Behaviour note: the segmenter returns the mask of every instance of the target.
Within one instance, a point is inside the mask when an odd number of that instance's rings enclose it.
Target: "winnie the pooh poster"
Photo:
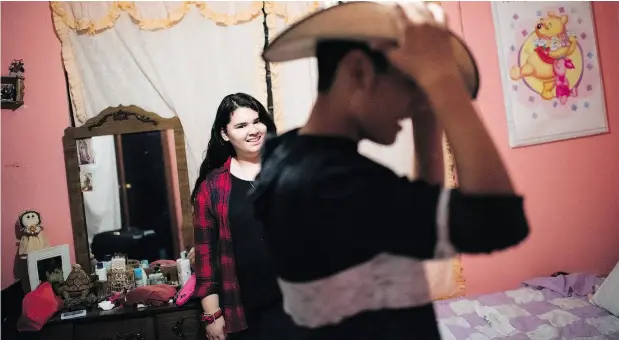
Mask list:
[[[508,2],[492,2],[495,31],[509,132],[510,146],[515,147],[556,141],[608,132],[608,127],[592,12],[589,2]]]

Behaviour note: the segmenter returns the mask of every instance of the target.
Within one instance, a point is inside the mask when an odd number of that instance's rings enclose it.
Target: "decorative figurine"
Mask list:
[[[23,73],[25,72],[23,60],[22,59],[18,60],[14,59],[11,63],[9,67],[9,76],[14,77],[23,78]]]
[[[44,234],[40,212],[33,210],[24,210],[19,215],[18,221],[20,228],[20,230],[23,234],[20,241],[18,255],[26,255],[31,252],[40,250],[49,247],[48,241]]]
[[[90,278],[79,264],[72,264],[72,270],[65,281],[61,291],[61,295],[65,302],[65,307],[70,308],[81,304],[89,305],[96,302],[96,296],[92,292],[93,284]]]
[[[54,292],[57,296],[62,296],[63,294],[65,282],[64,278],[64,274],[61,268],[56,268],[51,271],[52,272],[47,272],[45,273],[47,281],[51,284]]]

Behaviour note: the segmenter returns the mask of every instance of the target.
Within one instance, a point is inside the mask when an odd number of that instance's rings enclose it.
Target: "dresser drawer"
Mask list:
[[[84,324],[76,324],[74,327],[74,339],[85,340],[116,340],[120,339],[133,340],[157,340],[154,330],[153,317],[145,317],[143,318],[135,318],[122,320],[106,321]]]
[[[199,321],[199,312],[195,310],[190,310],[188,311],[183,311],[159,314],[155,316],[155,326],[158,336],[158,340],[182,340],[180,339],[193,340],[198,339],[202,340],[206,338],[204,331]]]
[[[73,340],[73,324],[69,323],[65,323],[63,324],[54,324],[45,326],[40,332],[38,340],[53,340],[57,339],[68,340]],[[27,336],[20,336],[19,340],[20,339],[26,340],[27,339],[36,339],[38,338]]]

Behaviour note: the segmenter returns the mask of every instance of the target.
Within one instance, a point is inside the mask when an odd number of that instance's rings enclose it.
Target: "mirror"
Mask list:
[[[107,109],[78,128],[67,128],[63,139],[76,255],[77,262],[84,268],[92,268],[91,257],[103,262],[105,256],[121,253],[131,259],[152,261],[177,258],[182,248],[193,243],[193,235],[189,202],[189,188],[183,131],[178,118],[165,119],[134,106],[120,107]]]

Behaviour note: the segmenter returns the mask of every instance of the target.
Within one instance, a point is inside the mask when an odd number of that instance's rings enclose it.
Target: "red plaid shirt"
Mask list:
[[[194,213],[195,267],[196,279],[195,295],[201,299],[212,294],[218,294],[225,320],[227,333],[235,333],[247,328],[244,310],[241,301],[232,246],[231,231],[228,218],[229,200],[231,189],[230,166],[230,158],[223,166],[211,172],[201,184],[197,193],[194,206]]]

